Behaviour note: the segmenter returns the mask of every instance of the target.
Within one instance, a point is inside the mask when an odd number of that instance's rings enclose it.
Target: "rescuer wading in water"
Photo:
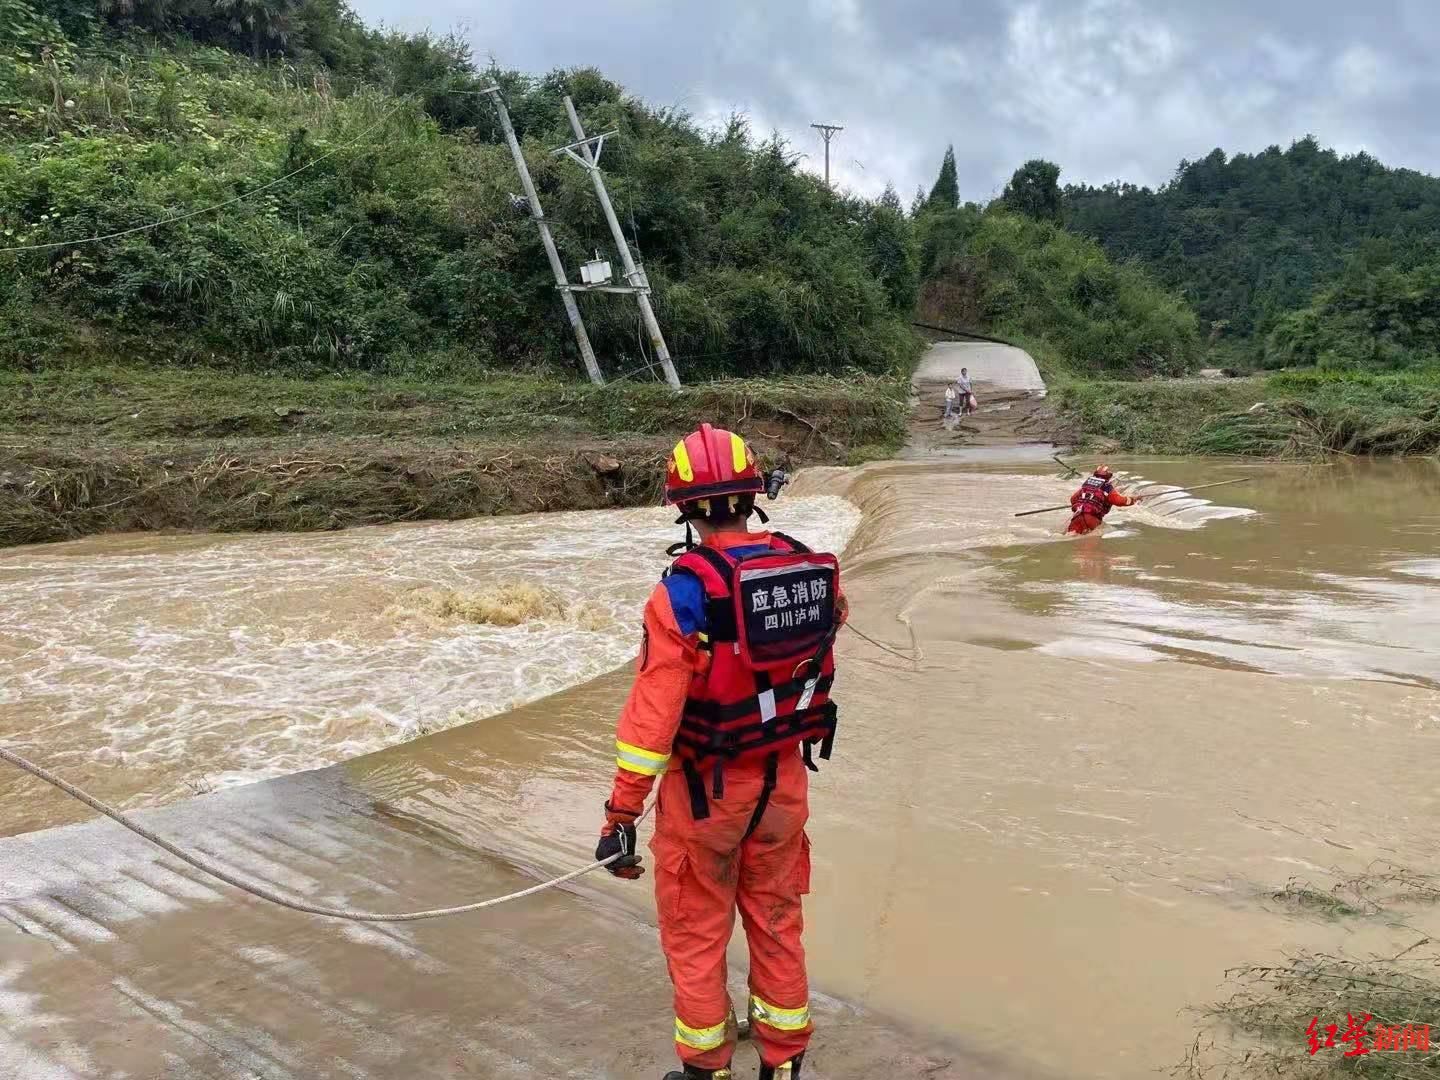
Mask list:
[[[1086,534],[1099,527],[1112,507],[1133,505],[1139,502],[1139,498],[1125,495],[1116,491],[1113,485],[1113,473],[1109,466],[1102,464],[1097,466],[1093,473],[1070,498],[1072,517],[1067,529],[1067,533]]]
[[[760,1080],[797,1080],[812,1030],[802,938],[802,897],[809,889],[808,774],[816,757],[828,759],[835,729],[832,644],[846,616],[837,561],[777,532],[750,532],[747,522],[766,483],[741,437],[706,424],[677,444],[668,463],[664,496],[701,540],[677,558],[647,601],[637,676],[617,724],[617,773],[596,858],[623,855],[608,868],[619,877],[639,878],[635,823],[656,776],[661,778],[652,850],[660,937],[674,989],[674,1042],[684,1070],[665,1079],[728,1078],[738,1030],[727,988],[726,951],[738,909],[749,945],[749,1026],[761,1057]],[[772,473],[772,499],[785,476]]]

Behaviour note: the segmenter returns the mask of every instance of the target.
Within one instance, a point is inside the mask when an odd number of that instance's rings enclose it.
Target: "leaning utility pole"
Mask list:
[[[681,389],[681,383],[673,364],[664,338],[649,299],[650,288],[643,270],[637,267],[610,200],[598,162],[599,151],[603,151],[603,141],[608,133],[593,137],[586,136],[571,97],[565,96],[565,105],[577,142],[558,149],[555,153],[564,153],[582,165],[591,175],[598,198],[619,251],[629,291],[634,292],[653,348],[668,383],[674,391]],[[592,152],[592,143],[598,144]]]
[[[825,143],[825,185],[830,188],[830,144],[835,134],[844,130],[843,126],[815,123],[809,126],[820,131]]]
[[[483,91],[493,98],[503,130],[529,203],[532,215],[538,226],[545,249],[587,372],[592,382],[604,386],[604,380],[597,363],[594,352],[568,281],[565,271],[511,122],[500,87],[496,85]]]

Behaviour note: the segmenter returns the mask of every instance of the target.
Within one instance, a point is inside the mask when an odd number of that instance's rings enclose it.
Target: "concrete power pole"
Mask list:
[[[830,145],[835,134],[844,130],[843,126],[815,123],[810,126],[820,132],[825,144],[825,185],[830,188]]]
[[[602,174],[598,166],[598,154],[592,151],[592,143],[598,143],[601,150],[605,135],[587,138],[571,98],[566,95],[565,106],[577,142],[554,152],[566,154],[583,166],[591,175],[596,193],[620,254],[627,284],[636,297],[650,340],[667,382],[675,390],[681,389],[681,384],[650,302],[648,279],[635,263],[607,192]]]
[[[541,204],[511,122],[500,87],[494,85],[483,92],[493,97],[503,130],[529,203],[532,215],[538,225],[543,243],[587,372],[592,382],[599,386],[605,384],[564,269]]]

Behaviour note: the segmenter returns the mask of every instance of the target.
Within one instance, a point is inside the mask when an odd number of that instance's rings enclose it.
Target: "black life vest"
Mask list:
[[[1093,475],[1086,478],[1081,487],[1071,498],[1072,511],[1102,518],[1112,509],[1109,496],[1113,489],[1111,481]]]
[[[830,757],[836,725],[836,706],[828,699],[834,676],[833,642],[840,625],[837,609],[839,566],[834,555],[813,552],[799,541],[772,532],[768,550],[737,557],[730,552],[706,546],[695,547],[674,561],[666,574],[687,573],[696,577],[704,588],[708,628],[700,643],[710,654],[710,664],[692,678],[674,747],[689,780],[693,816],[709,816],[700,769],[712,770],[711,798],[722,798],[724,767],[733,763],[765,763],[768,779],[752,827],[762,815],[780,755],[802,747],[806,765],[814,771],[813,750],[818,746],[821,760]]]

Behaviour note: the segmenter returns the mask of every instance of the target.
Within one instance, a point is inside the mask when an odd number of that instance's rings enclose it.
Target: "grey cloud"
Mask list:
[[[1023,160],[1040,155],[1060,163],[1066,181],[1164,183],[1181,158],[1197,158],[1217,145],[1233,153],[1286,144],[1308,132],[1345,152],[1367,149],[1388,163],[1440,172],[1440,134],[1431,134],[1440,80],[1440,6],[1429,0],[1382,0],[1364,5],[1323,0],[957,0],[947,3],[916,0],[730,0],[726,3],[597,0],[581,5],[550,0],[492,0],[479,10],[459,0],[356,0],[361,16],[407,29],[464,27],[478,54],[530,71],[593,63],[641,96],[716,120],[733,110],[748,112],[762,132],[774,126],[819,170],[823,148],[808,124],[822,120],[847,126],[835,142],[833,169],[841,184],[873,196],[891,181],[904,196],[932,182],[946,143],[954,143],[965,198],[991,198]]]

